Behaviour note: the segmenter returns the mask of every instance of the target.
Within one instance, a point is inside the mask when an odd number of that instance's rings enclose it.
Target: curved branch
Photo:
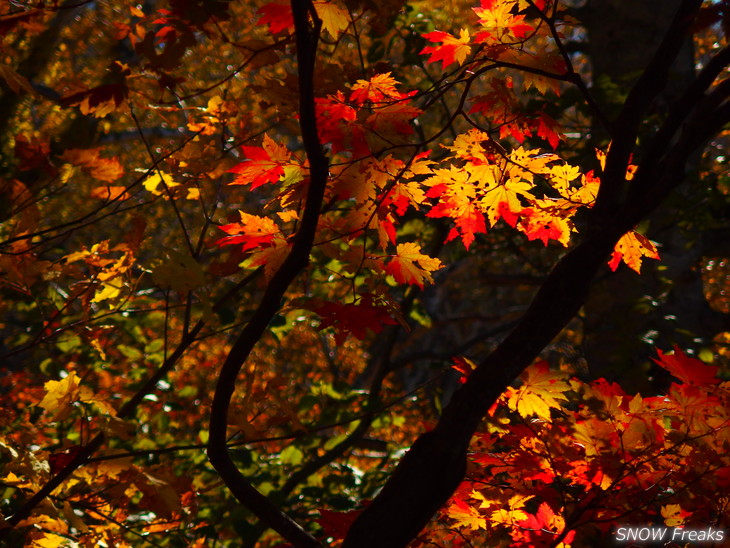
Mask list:
[[[258,307],[232,347],[221,369],[214,396],[210,415],[208,454],[210,461],[234,496],[263,522],[296,546],[309,547],[319,546],[318,541],[248,482],[232,460],[226,443],[229,407],[238,374],[243,364],[281,305],[282,298],[295,278],[308,264],[327,182],[329,166],[318,137],[314,102],[313,75],[321,23],[310,0],[291,0],[295,26],[299,83],[299,113],[301,133],[310,168],[310,181],[302,221],[289,254],[269,283]]]

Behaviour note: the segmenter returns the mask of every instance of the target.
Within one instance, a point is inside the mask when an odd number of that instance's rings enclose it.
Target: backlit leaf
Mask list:
[[[617,243],[608,264],[611,269],[615,271],[621,261],[640,274],[643,256],[653,259],[660,259],[656,245],[644,236],[635,231],[631,231],[622,236]]]
[[[442,264],[439,259],[430,257],[421,253],[420,247],[416,244],[412,243],[398,244],[396,253],[388,264],[385,269],[387,273],[393,275],[397,282],[402,283],[413,284],[423,287],[425,282],[433,283],[433,279],[431,273],[441,268]]]
[[[550,371],[549,365],[544,360],[529,367],[521,376],[522,384],[517,388],[508,388],[505,397],[510,409],[518,412],[521,416],[526,418],[534,415],[540,418],[549,420],[551,416],[550,409],[559,409],[562,401],[566,402],[567,398],[564,393],[570,390],[570,385],[566,382],[562,374]]]

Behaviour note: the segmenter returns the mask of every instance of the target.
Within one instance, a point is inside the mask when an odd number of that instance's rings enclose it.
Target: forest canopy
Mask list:
[[[730,470],[730,182],[727,145],[730,120],[730,3],[726,0],[456,0],[447,3],[424,0],[145,0],[12,0],[0,10],[0,221],[0,542],[10,546],[313,547],[612,546],[626,525],[651,527],[682,540],[721,541],[728,537]]]

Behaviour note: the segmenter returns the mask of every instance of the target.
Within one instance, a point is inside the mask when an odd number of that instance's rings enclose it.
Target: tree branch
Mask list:
[[[208,456],[212,464],[235,497],[265,524],[275,530],[295,546],[306,547],[320,546],[319,542],[266,497],[257,491],[240,472],[231,458],[226,444],[229,407],[238,374],[243,364],[281,305],[282,298],[295,278],[308,264],[327,181],[329,166],[318,137],[314,100],[313,75],[321,23],[310,0],[291,0],[295,26],[299,83],[299,113],[301,133],[310,168],[310,182],[301,224],[289,254],[269,283],[259,306],[231,349],[221,369],[212,404],[209,428]]]
[[[635,146],[639,126],[647,109],[666,84],[670,69],[689,33],[690,28],[696,14],[702,4],[702,0],[683,0],[672,22],[661,43],[647,67],[632,88],[616,120],[612,125],[612,143],[607,155],[605,167],[595,205],[591,214],[593,219],[599,223],[605,222],[618,208],[624,196],[626,169]]]

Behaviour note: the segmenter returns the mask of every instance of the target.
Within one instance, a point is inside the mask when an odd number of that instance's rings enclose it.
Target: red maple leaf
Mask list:
[[[698,359],[690,357],[684,353],[676,345],[673,354],[664,354],[661,350],[657,349],[659,359],[652,359],[657,364],[668,371],[674,376],[683,382],[698,385],[704,385],[709,386],[718,384],[720,381],[717,377],[718,366],[714,366],[708,365]]]
[[[51,453],[48,458],[51,474],[55,474],[61,471],[69,464],[70,464],[83,448],[82,446],[72,446],[62,452]]]
[[[337,539],[344,539],[350,527],[362,510],[346,512],[340,512],[323,509],[318,511],[320,512],[320,517],[314,520],[322,526],[326,534]]]
[[[270,33],[276,34],[284,30],[293,29],[294,25],[291,6],[289,3],[285,3],[271,2],[261,7],[257,12],[261,16],[258,22],[259,25],[268,25]]]
[[[312,309],[322,318],[319,328],[321,330],[331,326],[336,330],[335,341],[338,345],[342,344],[350,334],[360,340],[364,339],[368,330],[376,334],[380,332],[385,325],[393,325],[397,323],[389,311],[387,305],[381,304],[374,300],[372,295],[364,295],[358,302],[346,304],[335,302],[326,302]]]
[[[538,119],[537,135],[542,138],[548,141],[550,145],[553,149],[556,149],[562,136],[558,132],[559,128],[559,124],[553,119],[543,112]]]

